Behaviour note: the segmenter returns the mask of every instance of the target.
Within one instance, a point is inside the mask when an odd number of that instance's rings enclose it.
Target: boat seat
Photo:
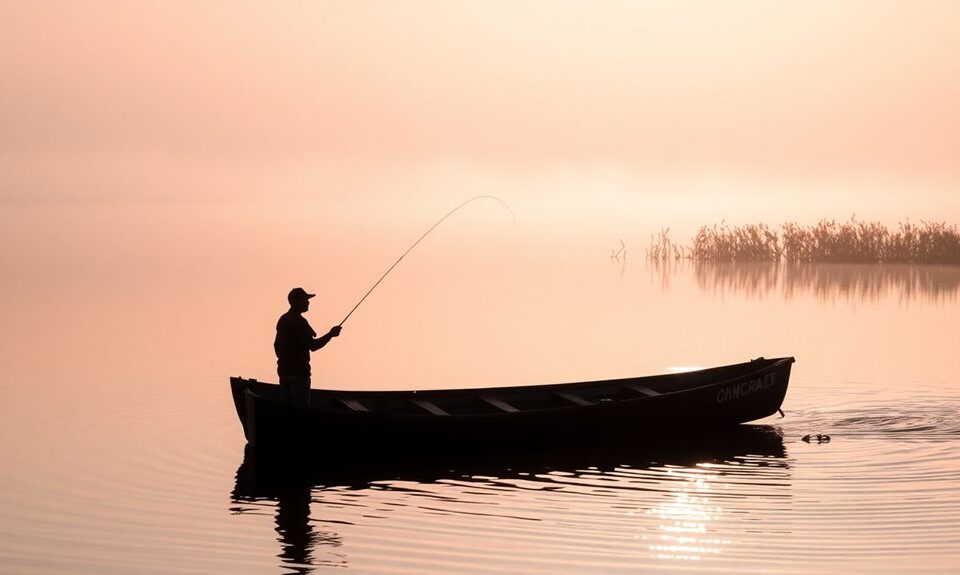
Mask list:
[[[430,401],[425,399],[411,399],[412,403],[434,415],[443,416],[451,415],[449,413]]]
[[[640,394],[648,396],[657,396],[662,394],[645,386],[637,384],[627,384],[625,387]]]
[[[571,392],[565,391],[555,391],[554,394],[572,403],[583,406],[593,405],[593,402]]]
[[[336,399],[349,408],[354,411],[363,412],[368,412],[369,410],[357,400],[348,398],[340,397],[336,397]]]
[[[497,398],[489,396],[478,396],[481,400],[505,412],[518,412],[519,410],[511,405]]]

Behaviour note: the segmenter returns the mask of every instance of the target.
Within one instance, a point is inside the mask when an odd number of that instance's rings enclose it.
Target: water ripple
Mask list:
[[[850,571],[899,572],[908,560],[922,572],[950,572],[960,540],[960,511],[957,401],[860,402],[823,409],[795,409],[775,426],[746,426],[736,432],[654,445],[591,447],[506,457],[464,458],[452,463],[362,460],[332,463],[321,458],[293,466],[248,449],[238,470],[238,426],[229,413],[218,419],[204,418],[213,405],[187,405],[158,393],[150,406],[106,400],[97,412],[58,418],[58,426],[30,430],[53,437],[69,429],[83,429],[46,458],[30,458],[7,472],[0,495],[1,571],[29,574],[63,572],[306,573],[348,569],[370,573],[633,573],[695,569],[706,572],[791,573]],[[814,431],[831,435],[830,443],[805,443],[799,438]],[[158,415],[157,405],[179,409],[175,418]],[[199,438],[191,443],[176,440],[184,436]]]

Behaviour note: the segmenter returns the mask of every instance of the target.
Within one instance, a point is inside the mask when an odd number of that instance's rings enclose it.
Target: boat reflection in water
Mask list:
[[[384,456],[356,461],[289,458],[247,445],[231,497],[234,513],[242,514],[272,505],[281,549],[278,558],[289,572],[308,573],[313,567],[344,566],[390,571],[396,556],[431,562],[416,531],[426,522],[425,536],[445,535],[431,545],[437,563],[459,559],[469,571],[471,558],[504,557],[504,537],[517,554],[512,560],[535,562],[547,556],[562,563],[549,568],[561,572],[588,572],[595,561],[609,562],[609,547],[631,568],[671,561],[717,558],[732,547],[751,548],[743,539],[764,530],[752,515],[773,507],[781,510],[789,495],[790,470],[780,429],[763,425],[740,425],[721,431],[643,446],[644,438],[626,438],[620,445],[604,447],[582,446],[495,455],[491,453],[393,459]],[[383,537],[385,530],[399,534],[400,542],[390,541],[391,557],[371,556],[369,548],[358,542],[362,557],[346,557],[352,535],[364,540]],[[402,563],[416,572],[418,564]],[[403,545],[409,543],[411,554],[404,553]]]
[[[822,300],[843,299],[873,301],[892,295],[903,301],[912,301],[921,299],[938,301],[955,299],[960,288],[960,266],[892,264],[813,264],[743,263],[681,262],[654,265],[661,274],[672,274],[687,264],[693,266],[698,286],[703,290],[724,293],[729,291],[757,297],[769,295],[781,295],[788,298],[809,293]]]

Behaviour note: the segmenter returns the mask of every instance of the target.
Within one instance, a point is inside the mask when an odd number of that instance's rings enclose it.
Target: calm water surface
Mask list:
[[[16,208],[2,214],[5,273],[0,279],[0,459],[0,572],[15,574],[91,573],[641,573],[658,572],[853,573],[951,573],[960,571],[960,296],[960,269],[910,266],[737,266],[653,265],[642,261],[641,244],[629,242],[626,262],[609,259],[618,238],[595,235],[563,239],[503,226],[493,240],[455,227],[422,246],[348,322],[339,341],[314,356],[316,386],[373,389],[513,385],[635,375],[782,355],[797,356],[782,419],[772,418],[730,433],[681,440],[657,435],[616,445],[498,458],[390,464],[357,454],[356,461],[292,467],[248,454],[227,392],[230,374],[273,380],[272,329],[287,290],[297,284],[321,293],[308,316],[318,331],[336,323],[420,229],[351,229],[331,223],[318,232],[307,216],[250,208],[183,213],[175,208],[87,208]],[[829,434],[829,443],[802,441],[810,433]]]

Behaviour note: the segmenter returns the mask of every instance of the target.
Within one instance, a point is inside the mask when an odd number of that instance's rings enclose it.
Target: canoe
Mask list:
[[[777,413],[785,398],[793,357],[768,359],[760,358],[748,362],[681,373],[561,384],[465,389],[401,391],[379,391],[311,390],[311,407],[281,405],[278,385],[237,377],[230,379],[234,403],[248,444],[300,449],[316,447],[328,450],[376,447],[385,449],[422,448],[432,451],[443,449],[499,448],[524,444],[621,441],[630,437],[654,441],[659,435],[729,426],[760,419]]]

